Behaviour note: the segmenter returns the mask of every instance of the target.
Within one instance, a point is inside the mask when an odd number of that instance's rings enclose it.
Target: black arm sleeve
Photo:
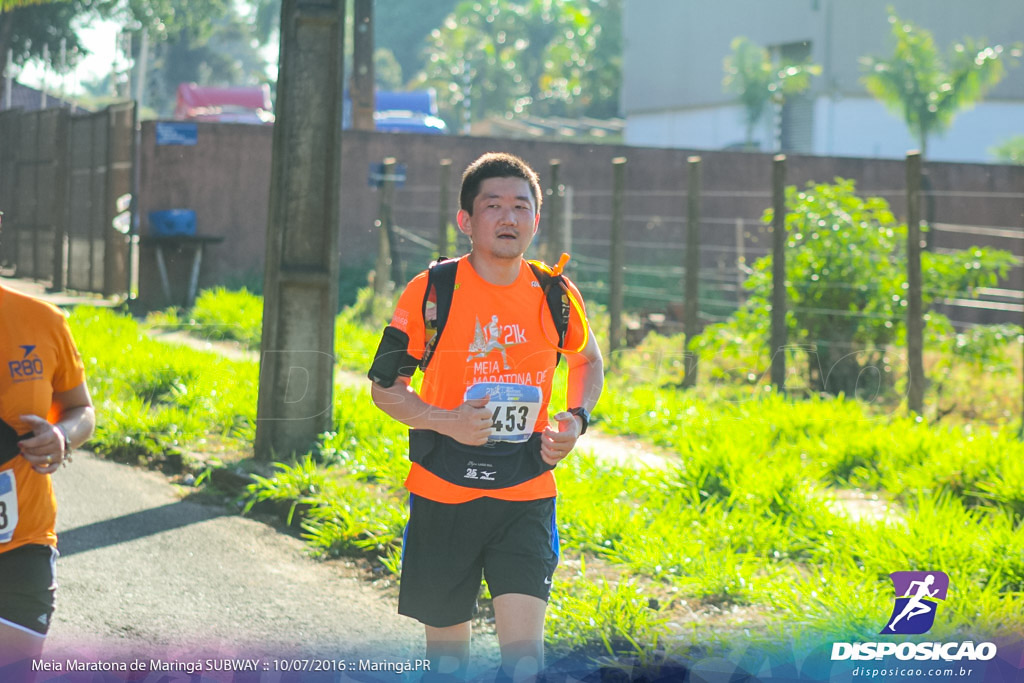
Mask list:
[[[32,432],[22,435],[18,435],[14,429],[4,421],[0,420],[0,465],[2,465],[16,456],[20,454],[20,450],[19,441],[32,436]]]
[[[412,377],[420,361],[409,354],[408,349],[409,338],[407,334],[392,326],[387,326],[384,331],[368,375],[369,379],[384,388],[391,387],[399,376]]]

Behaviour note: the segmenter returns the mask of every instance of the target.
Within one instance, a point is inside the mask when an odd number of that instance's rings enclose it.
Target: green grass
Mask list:
[[[263,298],[244,289],[233,291],[216,288],[200,292],[191,311],[183,312],[173,308],[151,313],[146,320],[146,326],[155,329],[184,330],[197,337],[212,340],[226,340],[238,342],[249,350],[259,350],[261,341],[263,305]],[[393,303],[391,299],[375,300],[371,289],[360,290],[353,304],[347,307],[335,318],[335,352],[338,368],[363,372],[368,368],[367,358],[372,358],[378,344],[381,330],[388,322]]]
[[[134,320],[105,310],[80,307],[71,315],[71,322],[86,368],[89,384],[97,410],[97,428],[91,446],[115,459],[132,462],[159,461],[171,456],[179,459],[182,452],[218,449],[250,443],[255,433],[257,367],[252,363],[232,361],[210,352],[200,352],[151,340]]]
[[[579,452],[558,468],[559,518],[563,557],[549,611],[548,636],[554,652],[600,651],[641,656],[756,640],[854,638],[877,633],[893,602],[888,573],[910,569],[947,571],[955,594],[940,611],[933,635],[1019,633],[1024,620],[1024,450],[1011,420],[993,424],[910,419],[893,403],[779,396],[766,389],[758,373],[711,372],[697,391],[679,391],[677,359],[667,341],[654,339],[640,348],[623,353],[594,417],[601,430],[643,439],[678,455],[678,461],[662,469],[624,468]],[[131,454],[206,448],[216,442],[251,443],[257,375],[255,363],[239,363],[150,341],[132,321],[107,314],[76,314],[72,320],[101,410],[97,449],[130,459]],[[273,475],[255,479],[245,497],[252,504],[273,502],[294,518],[311,548],[323,556],[367,555],[396,572],[405,516],[406,430],[372,405],[367,388],[335,388],[335,433],[325,434],[312,454],[277,466]],[[389,308],[363,295],[337,318],[340,365],[364,371]],[[850,517],[834,499],[856,488],[894,506],[886,521]],[[564,369],[556,377],[555,405],[563,401]]]
[[[796,433],[807,428],[806,406],[800,406],[799,415],[776,433],[773,449],[752,461],[751,449],[739,440],[718,439],[710,448],[691,448],[683,464],[666,470],[631,470],[608,465],[582,454],[558,470],[560,531],[565,557],[589,557],[619,570],[605,582],[589,583],[573,573],[561,578],[552,606],[551,637],[556,646],[571,649],[588,637],[587,646],[631,652],[630,642],[671,644],[668,612],[643,606],[670,593],[696,607],[752,607],[761,613],[766,633],[855,634],[874,627],[891,600],[888,572],[909,568],[939,568],[950,573],[959,593],[955,605],[944,613],[946,632],[1020,627],[1024,598],[1021,588],[1021,553],[1005,549],[1023,547],[1024,531],[1011,501],[977,498],[930,486],[936,477],[922,478],[926,486],[900,488],[903,513],[890,524],[855,522],[823,505],[835,480],[826,460],[791,455]],[[405,505],[399,479],[404,472],[402,430],[378,419],[363,390],[343,396],[347,419],[369,426],[370,435],[346,442],[345,457],[326,472],[345,484],[325,495],[302,499],[314,505],[306,535],[321,552],[344,554],[375,548],[384,558],[393,557],[399,544]],[[821,427],[815,437],[837,456],[853,439],[833,421],[827,431]],[[745,407],[747,419],[768,424],[767,415],[785,412],[783,404],[767,401]],[[907,453],[924,453],[931,441],[917,441],[892,459],[902,466]],[[736,418],[702,406],[709,427]],[[354,482],[373,482],[370,497],[355,494]],[[601,603],[615,605],[604,620],[590,617]],[[907,428],[927,435],[928,427],[912,422]],[[983,616],[977,613],[976,604],[992,606]],[[693,643],[713,634],[697,630]],[[934,441],[949,444],[953,431]],[[297,476],[295,468],[283,473],[284,478]]]

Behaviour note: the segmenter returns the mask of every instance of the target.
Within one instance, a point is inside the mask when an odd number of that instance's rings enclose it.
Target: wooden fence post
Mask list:
[[[773,157],[772,187],[773,205],[772,240],[772,283],[771,340],[771,356],[770,379],[777,392],[782,393],[785,389],[786,367],[785,350],[788,338],[786,323],[787,303],[785,250],[786,238],[786,206],[785,201],[786,157],[783,153]]]
[[[452,162],[451,159],[441,159],[439,169],[439,216],[438,239],[438,257],[449,256],[448,233],[448,228],[450,223],[449,208],[449,189],[450,171]]]
[[[554,264],[565,250],[562,225],[563,217],[561,213],[560,163],[559,159],[551,159],[550,164],[550,196],[548,200],[549,205],[545,212],[549,218],[543,258],[547,263]]]
[[[923,326],[921,255],[920,214],[921,180],[921,154],[917,151],[910,151],[906,157],[907,236],[907,314],[908,390],[908,409],[919,416],[923,411],[924,386],[925,380],[923,366]]]
[[[745,281],[747,268],[746,263],[745,236],[745,225],[743,217],[737,217],[735,224],[735,237],[737,254],[736,261],[736,273],[737,303],[740,307],[745,303],[745,298],[743,286]]]
[[[697,377],[697,358],[691,350],[693,340],[698,333],[699,317],[700,221],[701,195],[701,156],[690,156],[688,162],[687,212],[684,293],[684,329],[685,335],[683,388],[696,387]]]
[[[391,212],[392,192],[394,185],[393,176],[396,163],[395,157],[388,157],[383,160],[380,190],[380,202],[377,222],[379,239],[374,281],[374,293],[378,296],[384,295],[389,289],[389,283],[394,279],[393,275],[394,263],[396,256],[393,251],[394,242],[391,227]]]
[[[71,151],[69,142],[70,126],[70,111],[63,108],[55,123],[56,138],[53,142],[53,157],[50,165],[53,172],[53,186],[48,189],[52,192],[51,208],[54,233],[52,260],[52,275],[50,291],[63,292],[67,287],[68,251],[68,203],[71,177],[70,168]]]
[[[620,347],[624,293],[624,246],[623,223],[623,199],[625,180],[625,167],[627,160],[624,156],[612,159],[613,169],[612,217],[611,230],[611,261],[609,277],[609,350],[610,364],[613,368],[615,364],[615,353]]]

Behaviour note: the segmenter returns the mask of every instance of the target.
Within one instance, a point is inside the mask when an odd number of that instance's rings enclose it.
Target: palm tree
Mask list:
[[[968,37],[954,47],[947,61],[941,57],[930,32],[900,19],[890,6],[888,19],[896,45],[894,53],[888,58],[867,56],[861,59],[866,74],[862,80],[869,92],[905,121],[912,135],[917,139],[922,156],[926,158],[929,137],[948,128],[959,111],[970,107],[1004,76],[1006,55],[1002,45],[982,46]],[[1020,55],[1019,47],[1009,50],[1011,56]]]
[[[1024,166],[1024,135],[1015,135],[1003,141],[1003,142],[989,150],[998,162],[1002,163],[1020,165]]]
[[[753,148],[753,130],[770,106],[776,114],[784,103],[785,97],[806,90],[810,84],[810,76],[821,74],[820,66],[810,63],[774,62],[768,50],[754,43],[745,37],[739,36],[731,42],[732,55],[725,57],[723,86],[726,90],[737,93],[744,108],[745,132],[745,148]]]

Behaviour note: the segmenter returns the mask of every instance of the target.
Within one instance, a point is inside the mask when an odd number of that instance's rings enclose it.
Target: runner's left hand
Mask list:
[[[543,431],[541,439],[541,457],[547,464],[555,466],[572,451],[580,434],[580,423],[573,414],[563,411],[553,416],[553,420],[558,422],[558,431],[553,430],[550,425]]]
[[[33,436],[19,442],[21,453],[32,466],[35,471],[41,474],[51,474],[57,470],[64,458],[64,439],[59,429],[42,417],[31,415],[23,415],[19,418],[32,427]]]

